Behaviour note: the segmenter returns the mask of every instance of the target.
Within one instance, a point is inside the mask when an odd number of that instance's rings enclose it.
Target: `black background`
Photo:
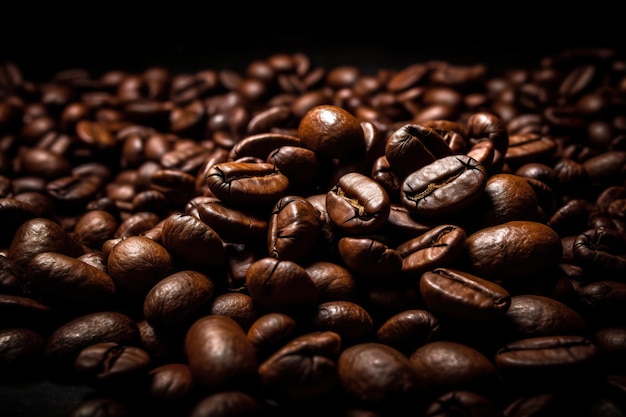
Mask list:
[[[370,73],[381,68],[400,68],[419,61],[438,59],[461,64],[486,63],[499,68],[534,65],[543,57],[568,48],[581,47],[606,47],[625,49],[622,13],[617,7],[594,2],[580,8],[570,5],[553,10],[547,3],[528,2],[492,4],[402,3],[387,0],[376,4],[354,3],[346,6],[338,2],[305,2],[281,4],[257,4],[198,2],[150,3],[131,9],[132,3],[111,3],[75,5],[51,4],[45,6],[22,4],[17,12],[4,14],[1,26],[0,62],[10,60],[18,64],[26,78],[42,82],[58,71],[81,67],[97,73],[112,69],[141,71],[150,66],[164,66],[176,73],[211,68],[243,71],[252,59],[263,59],[274,53],[306,52],[315,65],[329,66],[346,64],[355,65]]]

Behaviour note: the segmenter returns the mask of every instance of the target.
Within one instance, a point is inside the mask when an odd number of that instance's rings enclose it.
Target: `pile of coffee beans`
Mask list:
[[[435,60],[368,72],[355,66],[320,67],[305,53],[279,53],[249,63],[244,71],[210,68],[181,74],[156,66],[137,73],[113,69],[98,74],[79,68],[51,74],[48,81],[30,81],[16,62],[0,63],[0,374],[2,386],[45,379],[61,386],[89,386],[68,417],[153,415],[203,417],[282,415],[356,417],[409,416],[624,416],[626,401],[626,58],[613,49],[575,47],[519,68],[495,69],[485,64],[457,64]]]

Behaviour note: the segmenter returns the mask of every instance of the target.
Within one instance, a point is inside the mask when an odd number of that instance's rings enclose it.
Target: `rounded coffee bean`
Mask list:
[[[250,295],[257,304],[264,309],[281,312],[290,311],[301,311],[314,307],[318,299],[318,289],[304,268],[293,261],[281,260],[271,257],[266,257],[256,261],[250,265],[246,273],[246,284]]]
[[[433,269],[433,268],[451,266],[461,261],[466,254],[466,241],[467,235],[463,228],[450,224],[440,224],[417,236],[402,243],[395,248],[402,258],[402,275],[411,282],[417,283],[420,279],[422,274]]]
[[[310,255],[317,241],[320,230],[320,219],[314,206],[302,196],[285,196],[276,202],[269,219],[267,242],[268,251],[269,255],[282,260],[298,261]]]
[[[209,226],[201,220],[191,215],[182,213],[174,213],[163,220],[161,231],[162,233],[162,244],[173,257],[180,263],[201,268],[208,268],[222,265],[225,259],[225,251],[223,243],[219,235]]]
[[[383,407],[390,406],[394,407],[419,404],[419,387],[416,373],[407,357],[394,348],[381,343],[371,342],[366,342],[347,347],[341,352],[337,363],[339,379],[343,391],[350,398],[365,406]]]
[[[78,376],[85,381],[112,388],[116,390],[132,388],[135,383],[143,383],[152,364],[152,360],[147,352],[138,346],[127,346],[113,342],[101,342],[87,346],[80,351],[74,362],[74,369]]]
[[[46,339],[44,334],[29,328],[14,327],[0,329],[0,380],[6,383],[18,378],[31,375],[33,371],[40,370],[43,360],[43,355]]]
[[[439,336],[440,331],[439,320],[429,310],[414,309],[412,310],[405,310],[390,317],[380,326],[376,332],[377,339],[381,342],[397,349],[408,356],[424,344],[436,340]]]
[[[374,233],[383,226],[389,216],[390,206],[389,196],[382,186],[369,177],[356,172],[351,172],[342,176],[337,183],[326,195],[326,209],[329,217],[333,224],[346,233],[351,235],[366,234]]]
[[[206,177],[208,186],[213,195],[222,201],[240,206],[252,207],[256,204],[267,205],[274,205],[276,201],[287,194],[289,183],[288,178],[277,169],[273,164],[267,163],[239,162],[233,161],[215,164],[209,170]]]
[[[320,302],[335,300],[339,300],[354,301],[357,296],[357,282],[352,272],[344,266],[334,262],[320,260],[307,265],[305,268],[318,290],[319,298]]]
[[[260,364],[258,370],[263,388],[278,400],[299,401],[305,401],[323,397],[335,389],[338,384],[338,377],[336,361],[341,351],[342,339],[338,334],[331,331],[309,332],[287,342],[278,350]]]
[[[254,396],[244,391],[232,390],[214,392],[201,399],[193,406],[188,415],[190,417],[236,416],[239,415],[244,416],[259,417],[263,415],[265,409],[263,404]]]
[[[257,357],[264,359],[286,343],[296,335],[297,324],[294,318],[283,313],[267,313],[254,321],[247,331],[247,337],[255,347],[257,352]]]
[[[504,281],[512,279],[522,279],[555,266],[560,262],[563,251],[561,239],[555,231],[545,224],[533,221],[511,221],[481,229],[469,235],[466,241],[466,247],[473,271],[476,275],[488,280]]]
[[[166,363],[155,367],[148,372],[149,383],[149,396],[154,399],[164,401],[168,403],[187,398],[192,394],[195,387],[195,384],[191,370],[188,364],[184,363]]]
[[[402,258],[397,250],[389,247],[379,240],[363,237],[342,237],[338,243],[338,252],[343,262],[356,278],[361,277],[368,280],[375,281],[383,281],[390,282],[399,279],[402,268]]]
[[[205,390],[210,392],[216,389],[222,390],[253,385],[257,369],[256,350],[239,324],[229,317],[221,315],[209,315],[196,320],[188,329],[184,341],[184,351],[195,381]]]
[[[136,324],[129,316],[115,311],[101,311],[79,316],[61,325],[47,339],[44,352],[44,358],[51,369],[73,373],[73,363],[80,351],[88,346],[103,342],[115,342],[123,345],[138,346],[139,340],[139,332]]]
[[[493,362],[481,352],[471,346],[447,340],[440,340],[430,342],[418,348],[409,356],[409,360],[418,378],[420,385],[432,395],[440,395],[453,390],[469,390],[481,394],[492,394],[500,381],[498,370]]]
[[[472,205],[482,195],[487,179],[487,173],[484,167],[476,160],[466,155],[450,155],[441,158],[409,174],[403,181],[401,191],[401,202],[414,216],[428,218],[440,218],[456,214]]]
[[[210,301],[215,293],[215,285],[209,277],[199,272],[191,270],[185,270],[176,272],[164,278],[153,286],[147,294],[144,300],[143,307],[144,318],[153,326],[171,328],[187,324],[209,310]]]
[[[340,335],[345,344],[350,344],[362,341],[372,334],[373,326],[373,320],[367,310],[358,304],[348,301],[328,301],[317,305],[317,311],[313,314],[312,321],[312,325],[314,329],[321,331],[332,331]]]
[[[47,300],[48,304],[57,306],[57,308],[66,309],[70,306],[80,311],[95,311],[99,309],[111,309],[117,306],[117,286],[111,277],[105,272],[78,259],[57,252],[41,252],[32,257],[28,265],[27,277],[30,288],[43,300]]]
[[[115,282],[119,289],[129,294],[144,297],[153,286],[171,272],[173,261],[171,254],[160,244],[148,238],[140,236],[131,236],[120,241],[113,246],[107,258],[107,268],[111,277]]]
[[[434,314],[460,321],[476,321],[481,322],[494,320],[503,316],[511,304],[511,295],[506,289],[495,283],[466,272],[450,268],[437,268],[431,271],[424,272],[419,281],[420,292],[426,305]]]
[[[364,132],[358,119],[342,107],[331,105],[320,105],[312,108],[303,116],[298,127],[298,136],[305,147],[327,157],[341,159],[348,157],[360,156],[365,150]]]

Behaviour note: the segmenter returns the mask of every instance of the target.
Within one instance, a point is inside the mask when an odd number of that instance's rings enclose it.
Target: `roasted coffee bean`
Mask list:
[[[466,240],[467,236],[464,228],[449,224],[443,224],[434,227],[417,236],[402,243],[396,247],[396,250],[402,258],[402,273],[406,279],[412,282],[418,282],[424,273],[438,267],[452,266],[460,262],[466,253]]]
[[[364,153],[365,147],[364,132],[358,119],[346,110],[338,106],[330,105],[322,105],[311,108],[302,118],[298,127],[298,136],[305,147],[327,157],[341,159],[349,157],[353,158]]]
[[[626,234],[614,230],[603,228],[594,229],[588,230],[578,235],[573,243],[573,255],[577,264],[581,266],[590,272],[603,276],[603,279],[610,279],[621,280],[626,272]]]
[[[507,336],[511,340],[533,337],[557,335],[584,335],[588,329],[588,325],[584,317],[576,310],[560,301],[546,296],[533,294],[521,294],[511,296],[510,304],[504,316],[503,331]]]
[[[265,241],[268,235],[269,219],[263,216],[251,207],[249,208],[239,206],[224,202],[214,197],[195,198],[188,203],[191,205],[185,212],[195,215],[215,231],[221,239],[227,242],[244,242]],[[195,213],[191,211],[195,209]]]
[[[285,196],[277,201],[272,211],[269,219],[267,241],[268,254],[282,260],[300,261],[310,254],[316,244],[320,231],[320,220],[314,206],[302,196]]]
[[[175,401],[187,398],[192,394],[195,387],[195,383],[193,377],[190,367],[185,363],[167,363],[150,369],[148,374],[149,382],[149,396],[154,399],[162,401]]]
[[[452,417],[460,414],[469,417],[502,417],[501,411],[496,403],[485,396],[476,393],[472,391],[460,390],[453,390],[440,396],[432,403],[428,405],[425,411],[426,415],[434,417]]]
[[[186,357],[195,381],[208,393],[218,388],[223,390],[254,385],[254,376],[257,371],[257,361],[254,345],[248,340],[245,332],[233,319],[222,315],[210,315],[201,318],[194,322],[188,329],[185,336],[184,345]]]
[[[215,284],[209,277],[199,272],[190,270],[176,272],[164,278],[155,284],[146,295],[143,305],[144,318],[154,327],[171,327],[182,326],[208,312],[211,300],[215,291]]]
[[[420,347],[427,343],[435,340],[439,337],[440,329],[439,321],[436,316],[428,310],[415,309],[413,310],[406,310],[390,317],[376,330],[376,336],[379,341],[396,349],[408,356]]]
[[[145,379],[152,364],[149,354],[138,346],[127,346],[113,342],[101,342],[84,347],[77,356],[74,363],[74,369],[78,376],[84,380],[95,380],[97,385],[101,384],[111,387],[115,390],[128,389]]]
[[[333,224],[346,233],[351,235],[370,234],[381,228],[388,218],[390,209],[390,201],[388,195],[382,186],[370,178],[362,174],[352,172],[342,176],[337,183],[326,195],[326,209],[329,217]]]
[[[408,124],[397,130],[387,139],[385,147],[385,156],[392,170],[396,172],[402,181],[411,173],[431,163],[440,158],[451,155],[452,151],[442,136],[441,136],[433,129],[423,125],[415,124]]]
[[[290,310],[300,310],[312,308],[318,300],[318,290],[311,278],[303,267],[290,260],[280,260],[273,257],[264,257],[251,264],[246,273],[246,285],[250,295],[258,305],[271,311],[284,312]]]
[[[1,379],[3,383],[7,383],[14,379],[20,379],[20,376],[26,376],[31,375],[36,371],[41,368],[43,361],[43,353],[46,340],[45,333],[40,332],[27,327],[10,327],[0,329],[0,363]]]
[[[423,345],[410,354],[409,359],[410,364],[417,376],[420,386],[432,395],[442,395],[449,391],[470,389],[474,392],[489,396],[496,392],[497,385],[501,380],[498,370],[492,360],[476,349],[469,345],[447,340],[436,340]]]
[[[261,315],[260,308],[252,297],[246,293],[242,292],[226,292],[216,295],[213,299],[210,305],[210,314],[227,316],[232,319],[247,332],[250,327]]]
[[[339,381],[336,361],[341,351],[342,341],[340,335],[331,331],[310,332],[291,340],[260,364],[258,370],[263,388],[279,401],[285,400],[294,401],[310,400],[320,398],[329,393],[337,387]]]
[[[63,309],[70,305],[78,310],[94,311],[112,309],[117,307],[117,288],[115,282],[107,273],[80,260],[58,252],[41,252],[34,255],[28,264],[26,278],[27,284],[36,295],[49,304]]]
[[[340,263],[325,261],[317,261],[306,265],[305,269],[317,288],[320,302],[338,300],[355,301],[357,297],[357,281],[353,273]]]
[[[252,323],[247,331],[247,337],[255,347],[258,359],[264,360],[285,344],[296,336],[297,324],[294,318],[283,313],[268,313],[261,316]]]
[[[166,250],[175,258],[174,261],[193,266],[203,268],[208,268],[219,265],[222,265],[225,259],[225,251],[223,243],[220,237],[214,230],[201,220],[191,215],[182,213],[174,213],[164,219],[162,226],[162,243]]]
[[[373,319],[366,309],[356,303],[348,301],[327,301],[318,305],[317,309],[312,318],[312,325],[314,329],[321,331],[331,331],[339,334],[344,344],[352,344],[365,340],[371,333],[373,329]]]
[[[253,417],[258,417],[262,416],[265,409],[265,405],[252,395],[244,391],[232,390],[223,391],[210,393],[195,404],[189,413],[189,417],[229,416],[242,415]]]
[[[487,173],[484,167],[471,157],[463,155],[450,155],[438,159],[431,163],[418,169],[407,176],[403,181],[400,196],[402,205],[418,218],[441,218],[456,214],[469,207],[483,194],[487,178]]]
[[[89,248],[100,249],[105,241],[114,238],[119,225],[117,219],[109,212],[102,210],[89,210],[79,218],[74,228],[74,234],[80,243]]]
[[[501,224],[483,228],[467,236],[466,245],[473,272],[482,279],[502,281],[525,278],[557,265],[560,261],[563,251],[561,240],[554,230],[542,223],[531,221],[512,221]]]
[[[234,161],[244,157],[256,157],[265,161],[273,151],[283,146],[290,146],[297,147],[302,146],[300,138],[284,134],[272,133],[259,133],[246,137],[233,146],[230,150],[228,160]]]
[[[130,236],[115,243],[107,257],[107,271],[120,290],[131,295],[136,295],[144,297],[155,284],[170,274],[173,263],[172,255],[160,244],[148,238],[140,236]]]
[[[338,243],[338,252],[342,261],[346,266],[354,275],[358,280],[362,278],[367,280],[391,282],[395,280],[399,280],[402,267],[402,258],[399,252],[393,248],[388,247],[385,243],[372,238],[362,237],[342,237]]]
[[[587,377],[594,368],[598,350],[594,343],[583,335],[555,335],[520,339],[510,342],[498,350],[494,357],[494,364],[506,380],[512,383],[532,380],[536,384],[528,388],[530,392],[541,387],[549,386],[554,383],[558,383],[570,385],[575,384]]]
[[[250,207],[256,204],[265,205],[269,204],[273,205],[279,199],[287,194],[289,183],[288,178],[277,169],[273,164],[267,163],[235,162],[224,162],[212,166],[209,170],[206,177],[208,186],[214,196],[226,203],[232,203],[236,205]]]
[[[390,407],[394,408],[406,405],[419,405],[419,388],[417,376],[408,358],[396,349],[381,343],[367,342],[346,347],[341,351],[337,364],[340,384],[346,395],[367,407],[381,408]],[[375,362],[377,366],[371,366]]]
[[[419,283],[420,292],[428,309],[438,316],[452,318],[460,322],[469,321],[489,322],[497,319],[506,314],[511,302],[511,295],[506,289],[495,283],[466,272],[450,268],[436,268],[431,271],[427,271],[422,274]]]
[[[137,346],[139,342],[139,331],[134,321],[128,315],[114,311],[99,311],[79,316],[63,324],[51,333],[46,341],[44,351],[44,358],[49,368],[55,371],[53,375],[60,378],[73,375],[73,365],[76,358],[84,348],[98,343],[113,342],[127,346]]]

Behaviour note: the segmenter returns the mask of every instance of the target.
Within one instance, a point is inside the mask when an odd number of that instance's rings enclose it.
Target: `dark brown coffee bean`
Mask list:
[[[515,169],[527,163],[549,163],[552,157],[555,155],[557,148],[556,142],[550,138],[536,133],[520,133],[509,135],[509,145],[504,157],[507,164],[513,169]]]
[[[281,260],[271,257],[265,257],[251,264],[246,273],[246,284],[250,295],[258,305],[265,309],[280,312],[308,309],[314,306],[318,299],[318,290],[305,269],[293,261]]]
[[[0,329],[0,370],[2,373],[1,379],[4,383],[8,383],[13,380],[33,375],[35,371],[40,371],[43,360],[43,354],[46,341],[45,334],[29,328],[15,327],[11,327]]]
[[[249,393],[237,390],[229,390],[225,391],[215,392],[209,394],[197,402],[189,412],[189,417],[226,417],[239,415],[243,416],[260,417],[266,412],[264,404],[260,402],[257,398]]]
[[[232,203],[236,205],[252,207],[256,204],[275,204],[277,200],[286,195],[289,183],[288,178],[277,169],[274,165],[267,163],[233,162],[224,162],[212,166],[209,170],[206,177],[209,188],[215,197],[226,203]]]
[[[415,405],[417,400],[415,396],[419,394],[419,388],[415,371],[407,357],[394,348],[381,343],[368,342],[358,344],[344,348],[340,355],[337,363],[340,385],[347,396],[368,407],[390,406],[395,407],[411,404]],[[375,362],[377,366],[371,366]]]
[[[110,275],[120,290],[131,295],[138,295],[144,297],[155,284],[170,274],[173,260],[168,250],[160,244],[148,238],[140,236],[132,236],[121,240],[112,247],[107,258],[107,268]]]
[[[425,412],[428,416],[435,417],[451,417],[461,413],[468,417],[502,417],[502,413],[497,403],[484,396],[471,391],[463,390],[454,390],[437,397],[435,401],[428,405]]]
[[[162,226],[162,241],[165,248],[175,259],[175,261],[188,265],[206,268],[222,265],[225,259],[225,251],[223,243],[219,236],[214,230],[201,220],[188,214],[180,213],[173,213],[164,220]]]
[[[226,292],[215,296],[210,306],[210,314],[226,316],[234,320],[241,326],[243,330],[247,332],[250,327],[261,315],[260,308],[252,297],[246,293],[242,292]]]
[[[512,221],[497,225],[483,228],[467,236],[466,245],[472,268],[476,275],[488,280],[506,281],[512,279],[522,279],[557,265],[560,261],[563,250],[560,238],[553,229],[542,223],[531,221]]]
[[[188,364],[184,363],[166,363],[155,367],[148,372],[149,383],[148,389],[150,397],[159,401],[173,402],[190,397],[195,387],[195,384],[191,370]]]
[[[210,303],[215,291],[215,284],[209,277],[199,272],[190,270],[176,272],[164,278],[155,284],[146,295],[143,305],[144,318],[154,327],[166,327],[171,328],[188,324],[209,310]]]
[[[336,361],[341,351],[342,340],[339,334],[330,331],[323,331],[304,334],[289,341],[282,347],[261,363],[258,370],[262,387],[279,400],[301,401],[322,398],[337,387],[339,381]]]
[[[510,342],[498,350],[494,357],[494,362],[506,381],[517,382],[533,380],[535,384],[534,388],[549,386],[554,383],[573,384],[586,378],[594,365],[598,350],[591,340],[583,336],[577,335],[556,335],[521,339]]]
[[[355,301],[357,296],[357,282],[352,272],[342,265],[337,263],[326,261],[317,261],[305,266],[307,272],[314,283],[318,290],[320,302],[338,300]]]
[[[299,261],[311,255],[311,251],[316,244],[320,231],[320,219],[314,206],[302,196],[285,196],[277,201],[271,213],[268,225],[267,246],[269,255],[284,260]]]
[[[416,373],[420,385],[433,395],[440,395],[453,390],[470,390],[477,393],[487,395],[493,394],[500,381],[498,370],[493,362],[486,356],[478,350],[468,345],[446,340],[438,340],[427,343],[415,350],[409,357],[410,364]]]
[[[453,215],[467,208],[482,196],[487,179],[487,173],[484,167],[471,157],[463,155],[451,155],[441,158],[409,174],[403,181],[400,196],[402,205],[408,209],[415,217],[438,218]]]
[[[327,157],[342,159],[348,157],[353,158],[364,153],[365,149],[364,133],[359,120],[343,108],[332,105],[320,105],[312,108],[302,117],[298,129],[298,136],[305,147]]]
[[[419,281],[419,288],[423,299],[429,310],[441,317],[451,318],[460,322],[471,321],[493,321],[505,315],[511,303],[511,295],[505,288],[493,282],[463,271],[450,268],[437,268],[431,271],[424,272]]]
[[[368,280],[382,282],[380,281],[390,282],[399,280],[403,261],[399,252],[395,249],[389,247],[384,243],[375,239],[364,237],[342,237],[338,243],[338,252],[341,259],[346,266],[353,274],[357,279],[362,278]]]
[[[309,190],[316,190],[320,184],[325,184],[328,180],[329,174],[332,169],[332,161],[322,157],[312,150],[299,146],[282,146],[273,150],[267,157],[267,162],[275,165],[289,180],[289,189],[304,194]]]
[[[265,161],[274,150],[284,146],[292,146],[297,147],[302,146],[300,138],[296,136],[291,136],[286,134],[270,133],[264,133],[269,131],[265,130],[261,133],[255,134],[246,137],[237,143],[230,151],[228,159],[234,161],[244,157],[254,156]]]
[[[373,327],[373,319],[366,309],[354,302],[338,300],[340,301],[329,301],[319,304],[312,318],[312,324],[314,329],[322,331],[331,331],[340,335],[344,343],[351,344],[365,340],[372,333]]]
[[[465,256],[466,250],[466,240],[467,236],[465,231],[462,227],[446,224],[436,226],[420,235],[406,241],[397,246],[396,250],[402,258],[402,274],[411,282],[415,283],[419,281],[423,273],[431,270],[437,267],[442,267],[451,266],[458,262]]]
[[[187,330],[184,342],[184,346],[186,357],[195,381],[205,390],[212,391],[218,388],[222,390],[237,387],[251,386],[257,371],[257,362],[255,349],[243,330],[233,319],[222,315],[210,315],[201,318],[194,322]]]
[[[259,359],[264,360],[296,336],[297,324],[294,318],[283,313],[268,313],[263,315],[253,322],[247,331],[247,337],[255,347]]]
[[[440,136],[433,128],[418,124],[409,124],[393,132],[386,142],[385,149],[385,154],[390,166],[399,176],[403,180],[411,173],[431,163],[440,158],[451,155],[452,151],[442,136]]]
[[[412,310],[405,310],[390,317],[380,326],[376,332],[376,337],[379,341],[396,349],[408,356],[420,347],[427,343],[436,340],[439,336],[440,330],[439,319],[428,310],[414,309]]]
[[[390,207],[389,197],[383,187],[369,177],[356,172],[351,172],[342,176],[337,183],[326,195],[326,209],[330,219],[338,228],[350,235],[368,234],[376,232],[386,221],[389,215]]]
[[[127,406],[121,400],[105,397],[98,397],[94,398],[88,398],[76,405],[71,411],[70,417],[128,417],[131,415]]]
[[[100,309],[111,309],[116,307],[117,295],[117,288],[115,283],[107,273],[101,270],[70,256],[55,252],[41,252],[34,255],[29,262],[27,270],[27,278],[29,287],[43,300],[50,304],[63,309],[71,306],[79,311],[86,309],[93,311]]]
[[[116,232],[119,226],[117,220],[112,213],[102,210],[91,210],[79,217],[74,229],[74,234],[81,244],[87,247],[95,249],[100,249],[105,241],[115,237]]]
[[[501,224],[510,221],[537,220],[539,207],[537,195],[528,182],[523,178],[514,174],[504,173],[492,174],[487,180],[482,195],[478,205],[478,215],[481,216],[483,227]]]
[[[84,380],[92,382],[97,385],[110,387],[114,390],[132,389],[135,384],[144,382],[149,370],[152,365],[152,361],[148,353],[139,347],[122,345],[115,342],[100,342],[84,347],[78,354],[74,362],[74,369],[78,376]]]
[[[626,270],[626,235],[619,231],[603,228],[586,230],[578,236],[573,243],[573,255],[577,264],[589,271],[600,275],[605,279],[610,279],[621,280]]]
[[[67,372],[73,374],[73,369],[74,360],[83,349],[94,344],[105,342],[115,342],[127,346],[137,346],[139,342],[139,332],[136,324],[129,316],[115,311],[101,311],[87,314],[77,317],[59,326],[47,339],[44,351],[44,358],[50,368],[56,371],[52,374],[58,377],[68,376]],[[56,373],[57,369],[61,373]]]
[[[504,331],[511,340],[533,337],[556,335],[583,335],[587,330],[587,322],[580,313],[562,302],[542,295],[520,294],[511,297],[510,305],[504,317]]]

